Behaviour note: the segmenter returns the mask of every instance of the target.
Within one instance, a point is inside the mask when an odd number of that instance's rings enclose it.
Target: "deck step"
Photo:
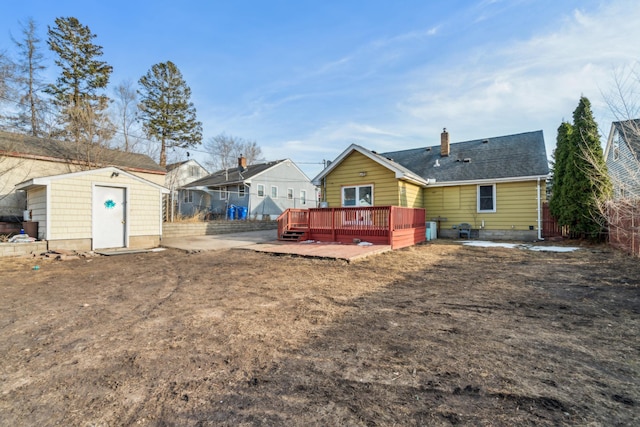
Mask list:
[[[279,240],[288,241],[299,241],[304,237],[306,232],[305,231],[293,230],[287,230],[281,235]]]

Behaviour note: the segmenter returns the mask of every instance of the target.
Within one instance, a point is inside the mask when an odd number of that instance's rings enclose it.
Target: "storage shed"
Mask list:
[[[31,221],[38,223],[38,238],[48,241],[48,249],[94,250],[112,248],[127,248],[136,249],[158,247],[162,232],[162,196],[170,191],[162,186],[115,167],[106,167],[100,169],[96,169],[30,179],[16,185],[16,189],[27,191],[27,209],[30,213]]]

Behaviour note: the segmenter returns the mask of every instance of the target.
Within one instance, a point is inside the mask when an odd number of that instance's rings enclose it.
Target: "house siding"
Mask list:
[[[402,181],[398,181],[398,196],[399,200],[397,205],[403,207],[420,208],[424,207],[422,192],[423,189],[419,186],[408,182]]]
[[[400,190],[398,182],[393,172],[358,152],[354,151],[334,170],[329,173],[326,178],[326,195],[325,199],[328,203],[330,207],[341,207],[342,199],[341,193],[344,186],[350,186],[373,185],[374,194],[373,201],[375,206],[398,206],[400,202],[399,197]],[[361,177],[359,174],[365,170],[367,176]],[[407,198],[411,199],[410,195],[414,190],[409,190]]]
[[[438,217],[447,219],[441,223],[441,227],[451,229],[458,224],[465,222],[471,224],[473,228],[489,230],[518,231],[530,231],[530,225],[537,231],[537,211],[538,207],[537,192],[537,181],[528,181],[524,182],[504,183],[496,183],[496,212],[477,212],[477,185],[471,185],[427,188],[425,192],[425,204],[428,220]],[[541,197],[544,197],[544,191],[541,191]]]
[[[614,189],[614,197],[619,198],[640,198],[640,175],[639,171],[640,165],[628,145],[621,136],[617,129],[613,136],[613,145],[608,151],[606,162],[607,167]],[[616,146],[618,149],[618,159],[614,157]]]

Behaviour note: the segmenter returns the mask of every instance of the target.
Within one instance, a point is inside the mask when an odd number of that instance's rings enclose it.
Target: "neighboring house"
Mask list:
[[[472,234],[481,238],[532,239],[541,238],[541,206],[545,198],[545,184],[549,171],[543,134],[539,131],[463,142],[451,143],[446,129],[441,135],[441,145],[378,154],[353,143],[311,182],[321,187],[324,202],[328,207],[363,206],[396,206],[427,209],[427,220],[438,222],[439,234],[445,237],[458,237],[461,223],[471,223]]]
[[[166,171],[156,163],[148,156],[142,154],[130,153],[97,147],[87,150],[86,147],[69,142],[38,138],[20,134],[0,132],[0,216],[0,220],[21,220],[26,206],[26,196],[24,192],[16,191],[15,185],[35,177],[49,176],[89,169],[93,169],[109,166],[114,166],[152,182],[160,185],[164,185]]]
[[[614,197],[619,199],[621,198],[636,199],[640,198],[640,158],[638,157],[640,153],[640,119],[614,122],[612,124],[604,154],[604,156],[609,174],[613,183]]]
[[[88,147],[68,142],[30,137],[23,135],[0,132],[0,215],[6,221],[22,221],[26,210],[30,221],[38,223],[37,237],[48,241],[49,248],[61,248],[87,250],[108,247],[113,244],[117,247],[156,247],[161,235],[162,194],[169,193],[163,186],[166,171],[146,155],[124,152],[92,146]],[[109,233],[115,239],[107,242],[97,233]],[[105,210],[117,218],[112,224],[105,214]]]
[[[173,202],[168,205],[176,207],[183,215],[191,215],[202,210],[206,210],[209,202],[208,198],[194,198],[192,193],[188,191],[183,192],[184,198],[182,199],[178,198],[179,193],[178,189],[192,182],[209,175],[208,171],[195,160],[191,159],[186,161],[170,164],[166,166],[167,174],[165,178],[165,187],[171,191],[170,197]]]
[[[248,219],[262,219],[268,216],[274,219],[287,208],[303,208],[316,207],[317,196],[315,187],[304,173],[289,159],[251,165],[246,165],[246,158],[240,156],[237,167],[217,171],[180,189],[181,207],[185,200],[203,201],[210,213],[221,218],[228,217],[229,207],[244,208]]]

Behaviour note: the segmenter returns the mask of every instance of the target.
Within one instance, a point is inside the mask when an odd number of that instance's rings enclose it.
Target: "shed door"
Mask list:
[[[93,209],[93,245],[94,249],[125,247],[126,213],[125,205],[126,197],[126,189],[117,187],[94,186]]]

